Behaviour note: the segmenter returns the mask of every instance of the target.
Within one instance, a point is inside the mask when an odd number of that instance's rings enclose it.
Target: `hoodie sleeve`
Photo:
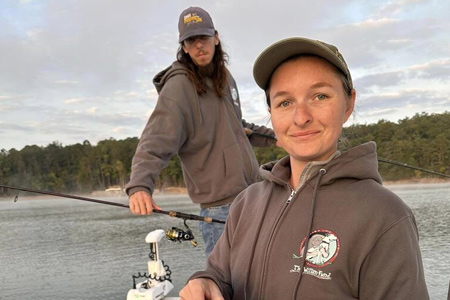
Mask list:
[[[252,133],[248,134],[248,137],[250,142],[252,146],[261,147],[269,147],[275,145],[276,141],[276,139],[275,134],[273,130],[264,126],[259,126],[252,123],[248,123],[244,120],[242,120],[242,122],[244,129],[250,129]]]
[[[178,102],[162,95],[161,94],[155,108],[149,119],[140,139],[137,149],[132,161],[131,177],[129,182],[126,186],[126,191],[128,195],[141,190],[146,191],[152,194],[154,190],[156,181],[162,169],[167,166],[172,156],[176,154],[186,140],[187,136],[185,129],[185,115],[181,106]]]
[[[228,77],[230,86],[234,91],[235,94],[234,97],[232,92],[230,96],[233,100],[234,104],[233,105],[238,117],[241,121],[244,129],[248,129],[257,134],[247,134],[247,135],[252,146],[261,147],[269,147],[275,145],[276,142],[275,135],[272,129],[263,126],[259,126],[252,123],[248,123],[242,118],[242,114],[240,98],[239,96],[236,82],[230,72],[227,70]],[[263,135],[272,136],[270,137],[266,137]],[[263,134],[259,136],[257,133]]]
[[[394,300],[398,299],[419,300],[429,299],[428,293],[424,277],[424,271],[419,246],[419,241],[417,228],[413,216],[411,215],[401,219],[394,224],[378,239],[369,255],[366,257],[361,269],[360,278],[360,299],[383,300]]]

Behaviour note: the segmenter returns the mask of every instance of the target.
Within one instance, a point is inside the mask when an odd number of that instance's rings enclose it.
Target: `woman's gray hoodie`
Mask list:
[[[161,170],[168,165],[170,158],[177,153],[181,160],[184,178],[189,195],[194,203],[198,203],[203,207],[216,206],[232,202],[236,195],[258,179],[258,164],[249,140],[244,131],[244,126],[261,133],[273,134],[273,130],[246,123],[242,118],[241,106],[236,84],[229,71],[225,97],[218,97],[215,92],[211,80],[207,79],[207,92],[200,97],[197,93],[194,86],[187,77],[187,71],[181,63],[174,62],[171,66],[156,75],[153,82],[159,94],[159,98],[155,108],[143,132],[134,157],[133,156],[131,177],[126,189],[128,195],[140,190],[146,191],[153,195],[156,181]],[[254,146],[268,146],[274,144],[274,140],[255,135],[249,139]]]
[[[215,281],[226,299],[286,300],[291,299],[319,300],[328,299],[348,300],[353,299],[380,300],[424,300],[429,299],[425,281],[416,225],[412,211],[401,199],[381,185],[381,178],[378,172],[375,143],[367,143],[343,153],[324,163],[309,163],[304,172],[305,181],[294,194],[289,185],[290,170],[289,157],[261,167],[261,174],[265,180],[249,187],[240,194],[232,204],[225,230],[208,259],[206,270],[195,274],[192,278],[209,278]]]

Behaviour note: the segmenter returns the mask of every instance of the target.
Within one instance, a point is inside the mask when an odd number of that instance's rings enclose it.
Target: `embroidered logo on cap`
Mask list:
[[[184,25],[185,23],[188,27],[191,24],[196,23],[200,23],[204,20],[201,17],[194,13],[190,13],[184,16]]]

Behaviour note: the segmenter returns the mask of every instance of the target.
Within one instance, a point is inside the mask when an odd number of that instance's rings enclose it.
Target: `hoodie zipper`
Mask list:
[[[274,236],[274,233],[276,230],[280,221],[284,214],[287,208],[291,202],[296,193],[296,192],[288,183],[287,186],[291,191],[291,192],[285,203],[285,204],[280,214],[277,219],[272,231],[271,231],[269,239],[267,244],[270,245],[272,244],[272,240]],[[267,247],[265,252],[262,270],[261,285],[261,287],[265,286],[266,277],[265,274],[266,274],[265,269],[267,265],[267,258],[269,257],[268,253],[269,249],[269,247]],[[263,288],[261,288],[258,296],[260,297],[263,290]]]
[[[288,204],[290,203],[294,196],[296,192],[295,190],[290,187],[291,191],[291,193],[289,197],[286,202]]]

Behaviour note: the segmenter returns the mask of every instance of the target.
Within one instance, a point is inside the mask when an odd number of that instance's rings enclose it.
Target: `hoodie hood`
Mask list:
[[[376,150],[376,144],[373,142],[369,142],[353,148],[351,152],[344,151],[339,155],[337,155],[328,162],[311,162],[308,164],[320,166],[322,168],[326,169],[326,173],[321,179],[320,184],[321,186],[330,184],[338,180],[357,180],[372,179],[381,184],[382,180],[378,171],[378,164]],[[280,185],[284,185],[288,183],[291,172],[290,165],[290,157],[287,156],[278,161],[265,164],[260,167],[260,175],[265,179]],[[312,178],[316,176],[319,168],[311,168],[305,167],[305,171],[311,171],[307,178]],[[343,163],[346,167],[342,168]]]
[[[161,71],[153,77],[153,83],[157,91],[158,95],[160,95],[162,90],[166,85],[168,81],[173,77],[175,82],[180,82],[185,81],[183,77],[178,77],[179,79],[175,78],[177,75],[181,75],[187,78],[188,72],[185,66],[177,61],[174,61],[172,65]],[[199,97],[197,93],[193,84],[188,80],[189,83],[192,87],[192,92],[190,95],[195,102],[194,106],[195,106],[200,118],[200,123],[203,124],[203,117],[199,101]],[[176,93],[175,89],[174,91]],[[186,95],[183,96],[186,97]]]
[[[159,94],[168,80],[172,77],[178,75],[183,75],[187,76],[187,70],[182,64],[177,61],[175,61],[172,65],[161,71],[153,78],[153,83],[158,93]]]

